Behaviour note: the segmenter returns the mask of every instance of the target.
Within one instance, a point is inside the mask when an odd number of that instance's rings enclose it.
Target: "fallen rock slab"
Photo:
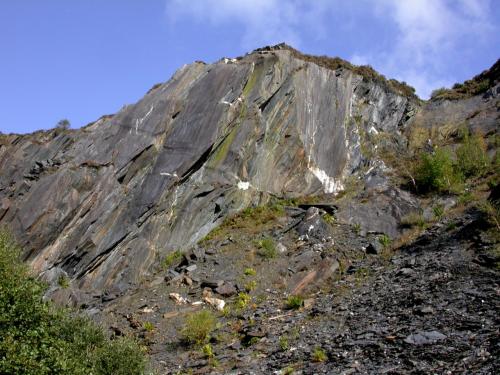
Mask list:
[[[447,336],[437,331],[423,331],[407,336],[404,340],[405,342],[412,345],[420,345],[433,344],[439,341],[445,340]]]

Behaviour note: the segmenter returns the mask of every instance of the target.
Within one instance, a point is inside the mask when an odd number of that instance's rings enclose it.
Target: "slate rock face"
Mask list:
[[[142,100],[79,130],[39,132],[27,135],[3,135],[0,150],[0,224],[10,228],[26,251],[26,259],[49,279],[58,268],[67,274],[75,288],[85,291],[106,290],[112,286],[122,291],[140,282],[157,259],[175,249],[187,248],[203,237],[229,214],[264,201],[270,196],[292,197],[322,193],[333,194],[343,189],[343,181],[365,161],[360,151],[361,133],[387,131],[404,142],[402,131],[411,119],[417,105],[411,100],[345,69],[332,70],[294,57],[288,49],[258,50],[237,60],[223,60],[211,65],[196,63],[183,67],[167,82],[149,91]],[[353,209],[361,215],[368,217],[361,209]]]

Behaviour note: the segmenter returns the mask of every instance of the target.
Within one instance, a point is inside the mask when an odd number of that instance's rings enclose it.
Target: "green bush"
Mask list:
[[[70,286],[70,282],[69,278],[65,275],[60,275],[58,279],[58,284],[61,288],[66,289]]]
[[[441,220],[445,213],[444,206],[440,204],[437,205],[432,208],[433,212],[433,213],[437,220]]]
[[[300,296],[296,295],[292,295],[288,297],[286,303],[286,307],[289,309],[298,309],[302,307],[304,303],[304,299]]]
[[[206,344],[202,347],[202,352],[205,357],[209,359],[214,357],[214,354],[213,349],[210,343]]]
[[[145,367],[145,357],[136,344],[128,339],[108,340],[101,329],[86,318],[70,316],[69,311],[57,308],[49,302],[43,300],[45,286],[30,275],[28,269],[20,260],[20,250],[3,230],[0,234],[0,374],[31,374],[35,375],[52,374],[143,374]]]
[[[200,345],[207,343],[213,330],[215,329],[216,325],[216,318],[213,313],[209,310],[201,310],[201,311],[193,313],[187,316],[184,326],[181,331],[181,334],[185,342],[189,344],[193,344]]]
[[[456,173],[450,151],[445,148],[438,148],[431,154],[425,153],[421,155],[414,172],[416,185],[419,192],[428,192],[432,191],[441,192],[448,192],[457,190],[457,186],[461,183],[460,175]]]
[[[432,99],[436,99],[443,96],[447,94],[450,90],[444,87],[439,88],[432,91],[431,96]]]
[[[56,128],[60,130],[68,130],[71,126],[70,121],[67,119],[63,119],[57,122],[59,123],[56,124]]]
[[[335,218],[334,216],[327,213],[325,213],[322,217],[325,222],[331,225],[333,225],[335,222]]]
[[[245,267],[244,274],[247,276],[255,276],[256,274],[256,270],[250,267],[246,268]]]
[[[247,282],[244,286],[245,291],[248,293],[254,290],[257,286],[257,282],[254,280],[250,280],[252,281]]]
[[[327,360],[328,358],[328,357],[325,351],[321,348],[315,348],[311,354],[311,358],[313,362],[323,362]]]
[[[380,236],[379,239],[380,244],[385,248],[388,248],[391,242],[391,240],[389,236],[385,234],[384,234]]]
[[[280,336],[279,341],[279,345],[281,350],[283,351],[287,351],[290,347],[288,338],[285,336]]]
[[[276,257],[278,253],[276,247],[275,243],[273,239],[269,237],[263,239],[258,241],[257,244],[260,248],[258,254],[264,258],[267,259],[271,259]]]
[[[463,143],[456,149],[457,163],[458,170],[467,178],[477,176],[481,176],[488,170],[489,164],[489,159],[486,150],[486,145],[482,137],[476,134],[471,135],[467,132],[463,138]]]
[[[153,332],[155,329],[155,327],[153,323],[148,321],[147,321],[143,323],[143,328],[148,332]]]
[[[167,269],[173,265],[176,262],[180,261],[181,257],[182,259],[183,254],[180,250],[176,250],[172,252],[165,257],[162,262],[162,267],[163,269]]]
[[[236,308],[241,309],[245,309],[250,302],[251,300],[251,298],[247,293],[243,292],[239,292],[235,300],[235,304]]]

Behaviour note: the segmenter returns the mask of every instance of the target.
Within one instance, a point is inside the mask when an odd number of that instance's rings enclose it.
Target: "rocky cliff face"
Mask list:
[[[0,151],[0,224],[10,228],[26,251],[26,259],[50,281],[66,273],[75,289],[95,293],[111,287],[124,290],[141,281],[158,258],[175,249],[187,248],[202,238],[229,214],[266,201],[270,197],[291,197],[337,193],[344,190],[346,181],[353,174],[375,182],[386,166],[368,155],[378,146],[372,139],[388,134],[393,148],[406,147],[408,127],[417,118],[432,128],[427,116],[436,108],[424,109],[415,98],[405,96],[388,86],[344,68],[332,69],[302,58],[288,48],[279,47],[256,51],[239,59],[225,59],[213,64],[196,63],[183,67],[167,82],[153,88],[142,100],[79,130],[38,132],[33,134],[3,136]],[[379,208],[346,207],[345,221],[358,214],[366,230],[392,231],[383,223],[370,220],[370,212],[394,221],[416,202],[397,189],[386,194]],[[479,99],[488,110],[498,105],[498,90],[488,99]],[[404,203],[391,208],[394,198]],[[499,126],[496,117],[491,121],[493,128]],[[470,113],[477,111],[477,106],[471,106]],[[457,111],[450,107],[449,112],[455,116]]]

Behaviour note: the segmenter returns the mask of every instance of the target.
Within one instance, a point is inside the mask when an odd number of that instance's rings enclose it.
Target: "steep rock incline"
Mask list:
[[[489,88],[484,94],[458,100],[437,100],[429,101],[421,106],[414,117],[412,126],[409,133],[410,146],[418,146],[430,139],[442,141],[455,137],[459,134],[460,128],[465,126],[473,132],[478,132],[484,136],[488,141],[491,137],[491,144],[495,143],[493,138],[497,136],[500,122],[500,106],[499,102],[500,94],[500,83]]]
[[[3,135],[0,150],[0,225],[7,225],[27,251],[26,258],[51,282],[63,273],[68,275],[75,290],[95,292],[112,287],[122,291],[141,281],[157,258],[174,249],[188,247],[204,236],[228,214],[275,196],[291,197],[324,193],[331,194],[342,190],[344,179],[361,166],[370,167],[370,161],[361,152],[363,135],[387,132],[404,143],[401,133],[416,109],[415,102],[346,69],[333,70],[297,58],[287,49],[259,50],[240,59],[225,59],[211,65],[196,63],[183,67],[166,83],[154,88],[137,104],[125,107],[114,116],[107,116],[80,130],[40,132],[25,136]]]

